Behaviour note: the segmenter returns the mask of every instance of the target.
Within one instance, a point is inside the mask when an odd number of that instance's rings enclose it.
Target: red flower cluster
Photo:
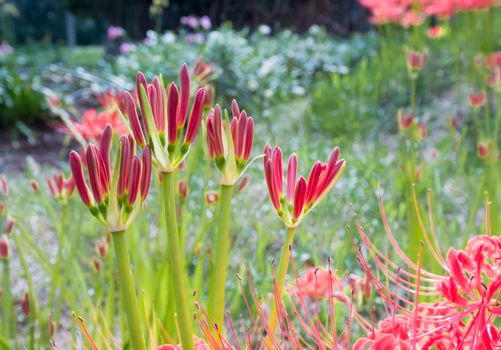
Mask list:
[[[374,289],[378,292],[385,305],[387,317],[379,323],[377,329],[367,327],[369,336],[358,340],[353,349],[420,349],[424,350],[437,349],[467,349],[492,350],[501,348],[501,331],[495,325],[495,319],[501,315],[499,302],[501,295],[501,237],[487,236],[476,236],[469,241],[465,250],[456,250],[451,247],[445,259],[441,254],[433,228],[431,238],[422,226],[427,247],[443,270],[443,274],[432,273],[422,268],[421,263],[414,263],[405,255],[397,243],[390,229],[380,201],[381,211],[386,232],[393,249],[409,269],[401,268],[378,250],[368,238],[357,220],[357,227],[364,245],[377,268],[377,273],[373,271],[361,250],[357,249],[358,258],[362,268]],[[420,298],[436,300],[433,304],[420,302]]]
[[[187,65],[183,65],[179,75],[180,85],[180,91],[173,81],[166,90],[162,77],[154,77],[151,83],[148,83],[143,73],[139,72],[136,79],[136,85],[137,101],[130,92],[123,93],[123,104],[121,111],[129,120],[131,130],[138,145],[143,149],[148,142],[161,171],[173,171],[184,158],[188,151],[189,147],[195,140],[202,116],[205,93],[203,87],[196,91],[189,120],[187,119],[190,100],[190,77]],[[138,114],[137,103],[141,114],[141,119]],[[183,132],[187,123],[186,131],[183,138]]]
[[[327,163],[323,163],[319,161],[315,162],[311,169],[308,180],[301,176],[297,180],[297,172],[298,162],[297,157],[294,153],[289,157],[287,169],[286,188],[286,195],[283,194],[283,169],[282,150],[277,146],[273,149],[268,143],[264,149],[264,161],[265,175],[270,198],[277,213],[285,224],[292,227],[296,226],[300,221],[309,211],[313,207],[321,200],[334,185],[343,172],[345,163],[344,159],[339,159],[339,148],[336,147],[331,153]]]
[[[75,183],[71,175],[67,180],[63,174],[59,172],[47,179],[48,188],[52,196],[57,199],[66,199],[71,196],[73,192],[75,187]]]
[[[85,152],[85,160],[91,191],[88,187],[84,176],[82,159],[77,152],[71,151],[69,156],[71,169],[77,189],[83,202],[99,220],[112,228],[121,229],[128,224],[130,215],[135,207],[136,200],[140,197],[140,204],[144,201],[148,193],[152,172],[150,145],[144,147],[141,157],[135,154],[136,149],[134,139],[130,136],[121,136],[120,141],[120,156],[119,169],[113,169],[110,163],[110,152],[112,137],[112,127],[108,124],[105,128],[101,137],[100,145],[89,144]],[[114,171],[118,171],[118,176],[113,176]]]
[[[88,109],[83,113],[81,122],[71,121],[73,129],[87,141],[94,140],[98,141],[101,134],[106,125],[110,124],[114,133],[121,135],[124,135],[128,133],[127,129],[116,109],[115,105],[120,103],[120,95],[117,93],[109,91],[98,97],[98,101],[102,109],[101,111],[94,109]],[[63,132],[67,134],[71,134],[71,130],[66,126],[60,129]]]
[[[370,21],[377,25],[389,23],[397,23],[405,27],[422,24],[427,17],[434,16],[441,18],[448,18],[459,12],[465,12],[477,10],[485,10],[500,4],[500,0],[359,0],[360,4],[370,10],[371,14]]]

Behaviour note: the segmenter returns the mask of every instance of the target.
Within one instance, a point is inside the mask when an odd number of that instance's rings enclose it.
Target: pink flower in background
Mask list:
[[[210,29],[212,25],[211,20],[208,16],[202,16],[199,20],[200,25],[204,30],[208,30]]]
[[[180,21],[182,25],[183,25],[192,29],[196,29],[198,28],[200,24],[198,19],[194,16],[183,16],[185,17],[181,17]]]
[[[0,57],[5,56],[7,56],[13,53],[14,51],[13,47],[10,45],[6,43],[2,44],[0,44]]]
[[[320,268],[310,267],[305,270],[302,276],[297,279],[296,284],[296,293],[302,297],[307,297],[312,299],[323,298],[329,298],[329,296],[333,296],[342,301],[346,301],[346,299],[342,292],[342,285],[333,272],[320,267]]]
[[[186,42],[188,43],[192,43],[199,44],[204,42],[205,38],[204,34],[202,33],[196,33],[194,34],[190,34],[186,35]]]
[[[125,36],[126,32],[125,31],[122,27],[118,26],[109,26],[107,30],[107,38],[112,41],[116,40],[124,36]]]
[[[134,44],[127,42],[123,42],[125,43],[120,44],[120,48],[119,49],[121,54],[127,54],[130,52],[135,50],[136,46]]]

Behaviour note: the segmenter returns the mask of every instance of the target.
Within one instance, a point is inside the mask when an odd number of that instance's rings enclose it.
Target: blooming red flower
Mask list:
[[[404,115],[403,109],[399,109],[398,114],[397,114],[399,130],[404,131],[408,130],[411,126],[413,123],[414,119],[414,115],[412,112],[408,112],[408,113]]]
[[[336,277],[332,271],[322,268],[308,267],[296,281],[296,286],[295,290],[298,295],[314,299],[323,298],[336,297],[343,301],[347,300],[342,291],[342,285],[340,280]]]
[[[319,161],[315,162],[311,169],[310,173],[307,180],[302,176],[297,179],[297,156],[293,153],[289,159],[287,168],[286,191],[286,195],[283,194],[283,169],[282,153],[281,149],[277,146],[273,149],[268,143],[264,149],[264,161],[265,175],[270,198],[277,213],[285,224],[292,227],[296,226],[301,220],[328,192],[332,188],[344,171],[345,163],[344,159],[339,159],[339,148],[336,147],[331,153],[327,163],[323,163]]]
[[[488,141],[479,141],[477,145],[477,154],[480,159],[487,159],[491,153],[492,143],[489,139]]]

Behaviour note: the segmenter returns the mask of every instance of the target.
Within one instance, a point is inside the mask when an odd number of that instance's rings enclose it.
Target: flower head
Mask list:
[[[422,71],[427,61],[428,54],[425,48],[422,52],[409,49],[407,52],[406,57],[407,65],[409,72],[412,79],[416,79],[418,74]]]
[[[107,225],[111,232],[122,230],[128,227],[148,193],[151,177],[151,152],[148,144],[144,148],[140,157],[136,152],[135,142],[131,136],[121,136],[120,141],[120,147],[114,166],[111,165],[110,152],[112,137],[111,124],[104,129],[100,145],[89,144],[85,152],[85,160],[91,191],[87,185],[84,174],[82,158],[76,151],[70,151],[70,165],[76,187],[84,204],[88,207],[93,215],[102,223]]]
[[[75,183],[72,176],[65,178],[64,173],[59,172],[50,177],[47,180],[47,184],[50,192],[52,196],[56,199],[61,200],[64,202],[71,196],[73,192],[75,187]]]
[[[488,141],[479,141],[477,145],[477,154],[480,159],[487,159],[490,155],[491,154],[492,142],[491,140],[486,140]]]
[[[218,104],[209,114],[206,123],[206,135],[207,153],[210,159],[214,160],[217,167],[221,174],[221,184],[229,185],[233,185],[244,170],[249,160],[252,151],[254,135],[254,122],[252,117],[248,116],[244,110],[240,111],[239,107],[235,99],[232,103],[232,111],[233,117],[230,124],[226,119],[223,120],[221,109]]]
[[[189,119],[188,112],[191,92],[190,87],[190,77],[187,65],[183,65],[180,74],[180,91],[173,81],[167,89],[164,85],[162,77],[155,77],[149,84],[142,72],[138,72],[136,83],[137,98],[139,106],[139,115],[136,105],[136,99],[128,92],[123,93],[123,107],[119,110],[128,119],[132,133],[138,145],[143,149],[149,142],[154,161],[161,171],[170,172],[174,171],[183,160],[189,151],[190,145],[194,142],[201,122],[205,92],[202,87],[196,91]]]
[[[118,26],[109,26],[107,29],[107,36],[109,40],[113,41],[118,39],[122,37],[126,34],[125,30],[122,27]]]
[[[277,146],[273,149],[268,143],[264,149],[264,161],[265,175],[270,198],[277,213],[284,223],[290,227],[294,227],[298,225],[302,219],[314,206],[318,204],[334,185],[342,174],[345,167],[345,163],[344,159],[339,159],[339,148],[336,147],[331,153],[327,162],[323,163],[319,161],[315,162],[311,169],[308,180],[301,176],[297,180],[297,172],[298,162],[296,154],[292,154],[289,158],[287,168],[286,185],[286,191],[284,196],[283,166],[282,153],[281,149]]]
[[[9,243],[8,239],[6,235],[2,235],[1,237],[0,235],[0,259],[4,260],[8,260],[9,258]]]
[[[399,130],[401,131],[405,131],[409,129],[412,125],[414,120],[414,115],[411,111],[406,114],[405,115],[403,109],[399,109],[398,114],[397,114]]]
[[[485,92],[481,91],[480,91],[476,93],[472,92],[468,93],[468,101],[471,107],[475,108],[479,108],[485,105],[486,101],[486,96]]]

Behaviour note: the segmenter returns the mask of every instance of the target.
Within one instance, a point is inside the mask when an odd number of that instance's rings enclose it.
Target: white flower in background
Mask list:
[[[165,44],[171,44],[176,42],[176,35],[173,33],[169,31],[165,33],[164,33],[162,37],[162,42]]]
[[[271,28],[267,25],[260,25],[258,28],[259,33],[263,35],[269,35],[271,32]]]
[[[274,71],[277,66],[280,62],[280,57],[277,55],[273,56],[272,56],[264,61],[260,68],[259,67],[258,75],[262,77],[267,75]]]

